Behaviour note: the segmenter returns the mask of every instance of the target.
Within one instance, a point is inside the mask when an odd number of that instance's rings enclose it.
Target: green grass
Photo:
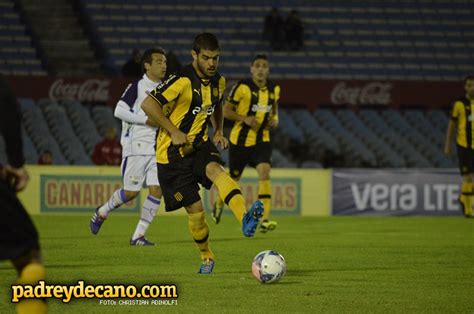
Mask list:
[[[80,279],[90,283],[104,283],[146,284],[177,283],[179,296],[177,306],[109,306],[99,305],[99,300],[73,300],[69,305],[53,299],[49,301],[51,313],[93,313],[169,311],[186,313],[201,312],[215,313],[230,312],[334,313],[347,312],[407,312],[474,313],[474,221],[459,217],[439,218],[363,218],[359,217],[321,218],[278,218],[279,226],[275,232],[249,239],[243,238],[236,222],[231,216],[225,216],[222,223],[216,227],[209,218],[211,246],[217,258],[214,274],[206,276],[196,274],[199,266],[198,252],[188,233],[186,217],[157,217],[149,232],[149,239],[158,242],[156,247],[129,247],[128,241],[137,220],[137,216],[116,214],[110,217],[97,237],[90,235],[88,228],[89,215],[44,215],[33,217],[40,232],[48,283],[74,283]],[[275,249],[285,256],[288,268],[287,275],[278,284],[266,285],[258,283],[251,274],[251,262],[255,254],[264,249]],[[12,312],[9,286],[15,279],[15,273],[8,263],[0,263],[0,313]]]

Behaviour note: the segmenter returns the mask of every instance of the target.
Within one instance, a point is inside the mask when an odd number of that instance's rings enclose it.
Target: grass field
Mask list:
[[[41,234],[48,283],[74,283],[80,280],[97,284],[115,283],[136,284],[152,284],[175,283],[178,287],[179,298],[177,306],[151,305],[134,306],[120,305],[112,306],[100,305],[98,300],[74,300],[67,305],[55,300],[49,300],[50,313],[94,313],[163,311],[188,313],[201,312],[214,313],[233,312],[332,313],[349,312],[413,312],[474,313],[474,220],[459,217],[439,218],[363,218],[347,217],[325,218],[278,218],[279,226],[275,232],[250,239],[243,238],[237,224],[231,216],[225,216],[222,223],[216,227],[209,219],[211,230],[211,245],[216,257],[216,268],[211,276],[198,275],[199,259],[197,250],[188,233],[186,217],[157,217],[149,232],[149,239],[157,242],[156,247],[132,247],[128,245],[129,237],[134,229],[137,217],[125,214],[111,215],[98,236],[92,236],[88,229],[89,215],[45,215],[33,217]],[[251,262],[255,254],[264,249],[275,249],[286,257],[288,268],[287,276],[278,284],[266,285],[256,282],[251,273]],[[14,312],[9,300],[11,294],[9,286],[15,279],[15,273],[8,263],[0,263],[0,313]]]

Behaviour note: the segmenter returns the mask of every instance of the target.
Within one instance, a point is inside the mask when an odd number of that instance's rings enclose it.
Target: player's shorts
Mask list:
[[[243,146],[230,144],[229,151],[229,165],[230,173],[231,177],[236,178],[240,177],[244,169],[247,165],[254,167],[261,163],[267,163],[271,164],[272,146],[271,142],[263,142],[255,145],[247,147]]]
[[[200,188],[198,184],[201,184],[205,189],[210,189],[213,183],[206,177],[206,166],[211,162],[216,162],[222,165],[224,164],[220,157],[220,153],[212,142],[208,140],[201,145],[192,153],[179,160],[171,162],[167,164],[158,164],[158,173],[166,206],[166,211],[173,211],[190,205],[200,200],[199,192]]]
[[[4,182],[6,181],[0,180],[0,260],[11,259],[15,259],[27,254],[28,253],[33,250],[39,250],[38,234],[32,221],[25,209],[16,196],[15,191]]]
[[[123,180],[123,188],[128,191],[140,191],[143,186],[159,186],[159,181],[157,171],[156,158],[153,154],[153,156],[129,156],[122,159],[121,169]]]
[[[459,163],[459,167],[461,175],[465,175],[469,174],[474,173],[474,149],[465,148],[459,145],[457,145],[458,159]]]

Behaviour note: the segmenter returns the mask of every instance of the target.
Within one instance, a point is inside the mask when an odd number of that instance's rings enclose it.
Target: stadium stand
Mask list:
[[[26,25],[22,23],[19,12],[15,8],[15,3],[10,0],[0,0],[0,72],[9,75],[31,75],[40,76],[48,74],[44,71],[41,60],[38,57],[38,51],[33,45],[31,34]]]
[[[158,2],[147,0],[141,0],[134,3],[118,0],[82,0],[84,11],[89,15],[92,25],[109,56],[109,62],[117,68],[124,64],[133,48],[144,49],[152,45],[159,45],[168,50],[173,50],[185,63],[189,58],[189,43],[196,33],[205,30],[213,32],[219,36],[223,50],[221,61],[223,73],[231,77],[241,77],[247,74],[249,60],[256,51],[270,51],[269,45],[262,40],[261,32],[265,15],[269,12],[272,6],[278,6],[285,16],[292,8],[299,11],[305,26],[305,49],[295,52],[281,51],[271,52],[272,74],[275,78],[389,79],[438,80],[457,80],[467,71],[474,72],[473,53],[473,22],[471,18],[474,8],[472,1],[385,1],[381,2],[365,1],[336,1],[328,2],[304,0],[294,1],[200,1],[198,6],[194,1],[188,0],[178,2],[167,0]]]
[[[357,112],[350,109],[330,109],[320,108],[312,113],[304,109],[280,109],[280,126],[273,135],[274,141],[273,166],[283,168],[363,167],[394,168],[414,167],[421,168],[445,168],[456,167],[456,155],[445,157],[441,151],[447,119],[447,113],[441,110],[421,111],[423,110],[362,109]],[[90,156],[94,147],[101,139],[107,128],[114,127],[119,133],[122,125],[113,115],[113,109],[105,106],[87,106],[75,101],[65,101],[58,103],[45,99],[36,102],[22,98],[20,102],[24,128],[24,149],[28,163],[36,163],[40,153],[46,150],[52,151],[55,164],[91,164]],[[223,150],[222,159],[228,163],[228,152]],[[0,152],[0,160],[4,157]]]

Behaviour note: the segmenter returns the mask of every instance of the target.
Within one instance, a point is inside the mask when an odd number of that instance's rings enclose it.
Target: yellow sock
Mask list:
[[[472,183],[468,182],[463,182],[462,184],[460,200],[464,208],[464,215],[472,215],[472,205],[471,201],[472,193]]]
[[[271,189],[271,181],[269,180],[260,180],[258,186],[258,198],[263,202],[264,206],[263,220],[267,220],[268,219],[270,215],[271,203],[272,190]]]
[[[197,212],[199,213],[188,214],[188,225],[190,232],[200,251],[201,257],[202,260],[210,258],[210,260],[214,258],[213,254],[209,246],[208,235],[209,237],[209,229],[208,225],[206,221],[204,212]]]
[[[241,223],[244,215],[246,211],[245,201],[241,193],[239,185],[225,172],[221,172],[215,179],[214,184],[217,188],[219,193],[220,198],[227,204],[232,211],[239,222]]]
[[[39,263],[30,263],[23,269],[17,282],[19,284],[25,285],[26,284],[35,285],[41,280],[45,280],[45,269],[43,265]],[[34,299],[24,299],[16,304],[16,309],[17,313],[21,314],[38,313],[40,314],[47,313],[47,305],[44,300]]]

